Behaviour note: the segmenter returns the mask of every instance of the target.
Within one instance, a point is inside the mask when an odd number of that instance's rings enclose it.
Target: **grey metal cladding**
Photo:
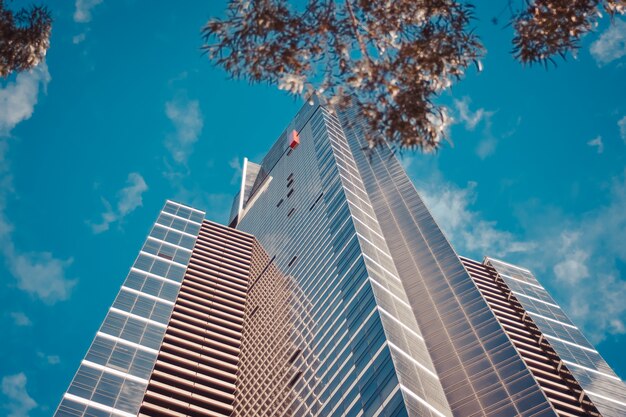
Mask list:
[[[389,148],[381,147],[366,154],[362,133],[364,127],[352,110],[339,114],[353,155],[399,275],[453,413],[458,416],[479,415],[499,416],[504,415],[555,415],[554,411],[464,268],[455,252],[429,212],[398,160]]]
[[[244,341],[249,345],[269,344],[263,348],[267,355],[257,366],[255,359],[244,357],[243,377],[254,390],[244,387],[236,402],[236,410],[248,416],[262,415],[270,409],[283,416],[385,416],[450,415],[434,412],[436,406],[428,404],[421,398],[408,398],[399,381],[399,374],[383,323],[382,314],[378,308],[380,300],[376,295],[351,211],[344,186],[340,178],[336,152],[329,139],[328,115],[317,106],[307,106],[291,127],[299,129],[301,144],[291,152],[285,152],[288,143],[280,138],[262,164],[271,178],[269,186],[260,190],[237,227],[256,236],[280,272],[272,272],[278,278],[256,284],[250,295],[255,304],[255,314],[267,314],[275,319],[263,323],[265,336],[244,331]],[[263,377],[268,373],[256,371],[265,367],[283,377],[270,383]],[[418,377],[412,364],[399,372]],[[275,297],[256,297],[270,286]],[[282,300],[289,305],[280,304],[271,309],[271,304]]]

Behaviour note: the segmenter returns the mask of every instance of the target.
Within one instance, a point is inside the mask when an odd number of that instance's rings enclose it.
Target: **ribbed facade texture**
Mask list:
[[[482,263],[458,256],[436,223],[392,151],[384,146],[365,152],[364,125],[352,111],[336,112],[317,102],[305,105],[259,164],[245,160],[241,188],[233,202],[228,228],[206,220],[200,211],[168,201],[55,415],[60,416],[199,416],[204,417],[321,416],[372,417],[461,416],[626,416],[626,390],[623,383],[528,270],[488,257]]]
[[[208,417],[228,416],[232,415],[238,362],[241,346],[241,336],[250,268],[253,238],[241,232],[205,220],[201,227],[186,270],[144,398],[139,415],[144,416],[183,416],[190,415]]]
[[[487,264],[482,264],[466,258],[460,258],[506,333],[512,341],[521,357],[530,370],[559,416],[571,416],[582,415],[599,416],[599,412],[555,351],[546,337],[539,329],[528,312],[519,302],[518,297],[524,297],[519,293],[513,293],[494,268]]]
[[[505,330],[551,402],[560,415],[600,415],[613,416],[626,415],[626,393],[621,381],[599,354],[551,297],[529,270],[487,257],[482,264],[466,258],[461,259]]]

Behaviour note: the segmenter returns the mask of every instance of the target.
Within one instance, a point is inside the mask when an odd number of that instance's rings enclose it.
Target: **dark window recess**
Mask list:
[[[294,256],[290,261],[288,264],[289,268],[290,267],[293,265],[297,258],[297,256]]]
[[[228,226],[232,228],[235,228],[238,222],[238,216],[235,216],[235,217]]]
[[[292,178],[290,181],[289,179],[287,186],[288,188],[292,186],[294,181]]]
[[[277,203],[276,207],[280,207],[282,204],[284,200],[282,199]]]
[[[251,317],[257,312],[258,308],[258,306],[255,306],[251,312],[248,317],[250,318]]]
[[[287,181],[289,181],[293,179],[294,175],[292,172],[287,178]]]
[[[310,208],[309,211],[311,211],[320,200],[322,197],[324,193],[322,192],[315,201]]]
[[[291,155],[291,154],[293,151],[292,147],[291,149],[290,147],[289,150],[288,150],[286,155],[288,156]]]
[[[173,260],[173,257],[169,255],[168,255],[160,252],[156,255],[162,258],[164,258],[168,260]]]
[[[288,212],[287,217],[289,217],[295,212],[295,208],[293,208]]]
[[[292,355],[290,357],[288,361],[289,364],[291,364],[295,361],[297,357],[301,352],[301,350],[300,349],[296,349]]]
[[[298,371],[291,379],[288,384],[289,389],[290,388],[294,386],[303,373],[302,371]]]
[[[294,190],[295,189],[292,189],[288,192],[287,197],[288,198],[293,194]]]

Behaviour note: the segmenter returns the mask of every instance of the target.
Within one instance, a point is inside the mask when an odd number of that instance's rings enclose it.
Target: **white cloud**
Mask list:
[[[595,344],[610,335],[625,334],[626,312],[626,278],[620,270],[619,265],[626,262],[626,178],[626,172],[613,180],[608,203],[578,216],[567,216],[561,213],[543,221],[540,216],[533,216],[532,222],[540,226],[541,232],[536,232],[540,250],[531,254],[524,262],[542,273],[537,276],[545,283],[552,283],[558,299],[564,300],[564,309],[574,322],[583,327],[586,335]]]
[[[13,191],[12,177],[9,170],[9,163],[6,157],[8,146],[5,140],[0,147],[0,252],[4,257],[8,268],[16,280],[18,288],[38,298],[47,304],[51,304],[68,299],[77,281],[66,277],[67,269],[72,264],[72,259],[63,260],[56,258],[49,252],[37,252],[25,253],[18,250],[13,241],[13,225],[8,218],[6,212],[6,206],[9,196]],[[13,316],[17,324],[20,320],[25,322],[23,317]]]
[[[470,131],[474,131],[477,126],[483,122],[484,126],[482,133],[483,137],[477,146],[476,153],[482,160],[495,153],[498,141],[494,136],[492,130],[492,118],[495,112],[486,110],[483,107],[473,111],[470,108],[471,99],[466,96],[459,100],[454,100],[456,111],[455,115],[460,121],[464,123],[465,128]]]
[[[92,21],[92,9],[103,2],[103,0],[76,0],[75,5],[75,11],[73,17],[75,22],[80,23],[86,23]]]
[[[115,222],[118,218],[110,203],[106,199],[102,198],[102,202],[105,207],[106,211],[101,214],[102,220],[98,223],[88,223],[90,226],[94,234],[99,234],[109,230],[111,224]]]
[[[626,56],[626,21],[615,19],[611,25],[590,47],[590,51],[597,64],[601,67],[613,61]]]
[[[38,405],[34,399],[30,397],[26,389],[27,379],[24,373],[19,373],[15,375],[4,376],[2,380],[2,392],[10,402],[3,404],[3,408],[8,411],[7,417],[28,417],[30,411],[36,408]]]
[[[397,154],[398,158],[401,165],[404,169],[406,171],[408,171],[413,165],[415,159],[413,156],[405,154]]]
[[[11,312],[10,315],[13,320],[15,325],[18,326],[31,326],[32,322],[28,316],[27,316],[22,312]]]
[[[80,33],[80,34],[73,36],[72,41],[73,44],[79,44],[83,42],[86,38],[86,33]]]
[[[14,81],[10,82],[5,86],[0,89],[0,137],[9,135],[12,129],[20,122],[28,119],[32,116],[34,108],[38,100],[40,86],[45,90],[51,78],[45,61],[42,61],[38,66],[28,71],[22,72],[17,75]]]
[[[559,298],[566,300],[563,306],[565,311],[575,322],[583,327],[585,334],[595,345],[610,335],[625,334],[626,308],[624,301],[626,297],[626,282],[620,275],[614,264],[615,259],[599,252],[595,241],[590,242],[581,236],[574,244],[575,246],[567,252],[559,250],[555,258],[557,262],[553,269],[555,277],[555,285],[558,289]],[[584,225],[580,230],[586,230],[590,225]]]
[[[10,138],[0,139],[0,252],[4,257],[9,270],[17,281],[17,287],[40,299],[48,304],[67,299],[77,280],[66,278],[66,270],[73,260],[61,260],[54,257],[51,253],[41,252],[23,253],[16,248],[13,239],[14,227],[7,215],[6,208],[9,197],[14,191],[8,156]],[[43,62],[33,69],[17,75],[14,82],[8,83],[4,88],[0,89],[0,137],[9,135],[11,131],[18,123],[31,117],[38,98],[40,85],[46,88],[50,78],[46,64]],[[24,317],[13,316],[14,321],[25,323]]]
[[[616,319],[610,320],[610,323],[609,323],[612,335],[613,334],[625,334],[626,332],[626,327],[623,321]]]
[[[484,160],[489,156],[495,153],[498,141],[493,136],[489,135],[479,142],[476,148],[476,153],[480,158]]]
[[[148,188],[142,176],[137,173],[129,173],[127,181],[128,185],[119,192],[118,213],[123,217],[142,205],[142,195]]]
[[[232,185],[236,184],[240,184],[241,178],[243,174],[243,170],[242,161],[241,163],[239,157],[236,156],[229,160],[229,165],[234,171],[233,175],[230,182]]]
[[[125,217],[143,204],[142,194],[149,189],[143,177],[138,173],[129,173],[127,180],[127,185],[117,193],[117,204],[115,210],[107,200],[103,199],[103,203],[107,210],[101,215],[102,219],[100,223],[94,223],[90,224],[93,232],[97,234],[109,230],[111,223],[122,221]]]
[[[556,279],[561,282],[574,285],[578,284],[581,280],[588,278],[590,275],[587,265],[589,254],[577,247],[577,243],[580,239],[580,233],[576,232],[564,231],[560,236],[559,246],[557,251],[561,260],[554,265],[553,269]]]
[[[186,164],[189,157],[193,150],[193,145],[198,139],[203,127],[203,117],[200,109],[198,100],[175,99],[165,103],[165,112],[168,118],[173,124],[175,128],[175,133],[168,136],[165,143],[174,161],[180,164]]]
[[[620,131],[620,135],[623,141],[626,143],[626,116],[623,117],[623,118],[618,121],[618,126]]]
[[[597,137],[587,142],[588,147],[589,146],[596,147],[597,151],[598,154],[602,154],[604,150],[604,145],[601,136],[597,136]]]
[[[469,105],[471,103],[471,99],[466,96],[459,100],[454,100],[454,104],[457,111],[457,114],[460,120],[464,123],[467,130],[473,131],[476,127],[483,119],[491,116],[494,112],[487,111],[483,108],[480,108],[473,112],[470,110]]]
[[[49,365],[56,365],[60,363],[60,357],[57,355],[47,355],[44,353],[38,350],[37,355],[38,357],[45,360]]]
[[[487,254],[497,257],[502,257],[514,253],[527,252],[535,248],[535,244],[531,242],[519,241],[513,234],[498,229],[496,222],[483,220],[479,212],[473,211],[471,208],[477,197],[476,189],[477,183],[470,182],[466,188],[461,188],[449,183],[430,178],[432,179],[422,185],[420,193],[431,213],[448,238],[461,253],[472,254],[480,256]]]
[[[30,294],[37,297],[47,304],[51,304],[68,299],[74,286],[78,281],[66,278],[66,270],[72,263],[74,259],[61,260],[54,257],[49,252],[37,252],[39,253],[15,254],[11,254],[7,255],[10,270],[17,280],[18,288],[25,291]]]
[[[10,235],[5,235],[0,240],[1,249],[8,267],[17,282],[17,287],[49,305],[54,304],[59,301],[67,300],[70,296],[73,289],[77,283],[76,279],[67,278],[67,270],[73,262],[72,258],[64,260],[54,257],[50,252],[42,252],[20,253],[15,248]],[[15,322],[19,325],[20,317],[13,317]]]

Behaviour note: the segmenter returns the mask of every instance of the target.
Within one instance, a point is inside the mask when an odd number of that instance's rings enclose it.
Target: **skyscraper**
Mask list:
[[[457,256],[392,152],[387,147],[364,152],[364,127],[351,111],[336,113],[317,103],[305,105],[259,164],[245,161],[241,189],[234,200],[228,228],[204,220],[202,212],[168,201],[57,412],[58,416],[92,415],[211,416],[523,416],[626,415],[626,388],[529,271],[488,257],[481,263]]]

